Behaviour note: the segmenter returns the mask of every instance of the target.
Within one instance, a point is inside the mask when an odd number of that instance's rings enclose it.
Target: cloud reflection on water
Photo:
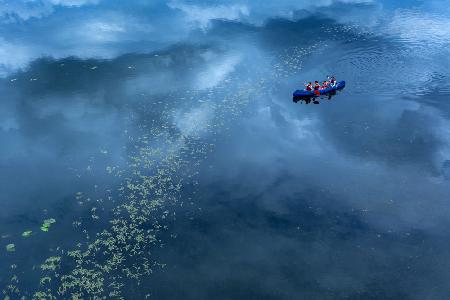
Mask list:
[[[447,246],[449,207],[446,200],[450,188],[440,172],[440,164],[448,158],[448,108],[444,102],[446,95],[424,90],[422,85],[447,76],[446,64],[434,62],[441,55],[437,48],[429,47],[426,58],[403,39],[379,36],[335,22],[330,16],[297,20],[271,20],[264,25],[237,21],[253,15],[240,8],[237,13],[221,15],[217,7],[207,19],[197,20],[201,30],[179,30],[182,23],[168,22],[170,15],[182,20],[186,16],[157,2],[139,13],[133,5],[118,5],[134,17],[131,22],[117,21],[122,16],[115,11],[98,18],[94,8],[58,8],[48,20],[31,18],[24,28],[24,44],[18,43],[5,28],[0,33],[7,41],[7,53],[17,46],[22,54],[16,64],[0,58],[5,75],[44,54],[60,57],[71,55],[108,58],[130,51],[147,52],[189,36],[196,45],[179,45],[149,54],[131,54],[109,60],[45,59],[34,62],[26,72],[15,74],[0,84],[5,99],[1,104],[1,139],[9,142],[2,150],[2,183],[29,173],[31,180],[23,191],[24,179],[2,186],[4,204],[22,200],[25,206],[37,190],[52,183],[62,189],[70,184],[70,178],[61,178],[68,166],[85,164],[95,152],[112,148],[111,162],[118,163],[127,140],[120,133],[129,115],[136,115],[137,125],[157,119],[169,106],[180,131],[189,136],[191,125],[210,126],[212,111],[196,99],[187,99],[183,107],[171,107],[170,99],[182,97],[187,89],[199,89],[206,92],[231,75],[241,81],[268,82],[236,123],[231,125],[230,136],[222,136],[215,153],[205,164],[213,167],[202,170],[199,202],[207,212],[192,223],[183,221],[179,223],[180,238],[166,256],[173,267],[166,277],[153,279],[162,285],[155,291],[169,299],[185,293],[188,298],[244,298],[291,299],[296,296],[331,298],[350,296],[368,298],[439,298],[449,291],[444,279],[449,276]],[[332,71],[351,83],[342,94],[319,106],[300,106],[292,104],[290,92],[303,80],[320,77]],[[301,67],[284,70],[267,67],[290,55],[304,59]],[[401,76],[418,80],[398,84],[397,89],[382,89]],[[255,15],[292,17],[278,11],[271,14],[269,5]],[[36,29],[46,29],[50,39],[41,41],[33,36]],[[54,26],[69,16],[75,16],[75,22],[58,28]],[[305,50],[313,34],[319,37],[313,50]],[[179,290],[164,289],[166,282],[182,283]],[[54,192],[52,202],[73,191]],[[404,99],[410,88],[421,96]],[[164,12],[150,24],[144,21]],[[293,50],[300,47],[304,57]],[[12,22],[6,27],[18,30]],[[372,8],[364,6],[357,13]],[[143,112],[142,105],[152,106]],[[285,1],[290,9],[294,2]],[[75,38],[67,42],[67,34]],[[392,63],[401,58],[401,64]]]

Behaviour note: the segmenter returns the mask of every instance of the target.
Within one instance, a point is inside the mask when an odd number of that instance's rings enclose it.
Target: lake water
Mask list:
[[[0,185],[1,285],[5,299],[110,299],[446,299],[450,291],[450,72],[450,22],[445,1],[399,1],[395,4],[379,1],[319,1],[317,5],[289,0],[258,5],[252,1],[227,3],[166,2],[72,1],[39,1],[35,3],[0,1]],[[317,104],[292,101],[292,91],[303,87],[304,81],[323,80],[329,73],[346,82],[346,88],[330,99],[320,98]]]

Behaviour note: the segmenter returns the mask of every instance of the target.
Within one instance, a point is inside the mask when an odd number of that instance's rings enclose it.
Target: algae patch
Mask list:
[[[26,230],[28,231],[25,231],[22,233],[22,237],[27,238],[31,236],[32,232],[31,230]]]
[[[49,229],[52,224],[56,222],[56,220],[52,218],[44,220],[43,224],[41,225],[40,229],[45,232],[48,232]]]

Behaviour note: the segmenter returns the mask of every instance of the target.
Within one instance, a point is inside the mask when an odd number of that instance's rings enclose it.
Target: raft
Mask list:
[[[298,99],[314,97],[318,97],[321,95],[325,95],[330,94],[345,87],[345,81],[339,81],[335,86],[331,87],[331,86],[325,89],[320,89],[318,90],[320,94],[314,92],[317,92],[315,91],[297,90],[293,93],[293,97],[294,99]]]

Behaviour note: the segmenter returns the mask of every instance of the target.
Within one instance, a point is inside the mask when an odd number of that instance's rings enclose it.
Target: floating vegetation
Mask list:
[[[169,93],[160,99],[156,96],[141,102],[140,108],[130,116],[130,130],[124,130],[129,142],[127,146],[127,164],[121,167],[112,165],[104,168],[106,174],[118,179],[118,187],[97,199],[84,192],[77,192],[74,196],[74,203],[84,214],[73,220],[71,227],[79,233],[72,246],[53,250],[39,267],[40,277],[34,290],[20,295],[13,281],[3,291],[5,296],[15,298],[26,295],[28,299],[107,299],[112,298],[123,299],[128,283],[133,282],[133,286],[141,284],[142,280],[164,266],[154,255],[155,249],[163,247],[165,236],[176,237],[176,234],[164,234],[170,227],[170,221],[176,218],[174,207],[185,203],[180,194],[185,186],[194,186],[198,184],[198,170],[200,165],[214,148],[219,135],[228,129],[234,118],[241,116],[244,106],[261,91],[265,89],[266,82],[271,81],[259,78],[255,81],[227,78],[218,86],[204,90],[185,90],[183,98]],[[46,233],[56,219],[46,219],[39,228]],[[101,148],[100,154],[108,156],[111,152]],[[144,297],[148,295],[147,291],[142,291]]]
[[[6,250],[9,252],[13,252],[17,249],[15,249],[15,244],[11,244],[13,243],[6,245]]]
[[[25,230],[22,234],[22,237],[27,238],[31,236],[32,235],[32,231],[30,230],[26,231]]]
[[[41,225],[40,229],[45,232],[49,232],[48,231],[51,225],[55,223],[56,221],[55,219],[52,218],[44,220],[43,224]]]
[[[60,266],[61,257],[57,256],[53,256],[46,259],[44,263],[40,266],[41,270],[45,271],[49,270],[54,271]]]

